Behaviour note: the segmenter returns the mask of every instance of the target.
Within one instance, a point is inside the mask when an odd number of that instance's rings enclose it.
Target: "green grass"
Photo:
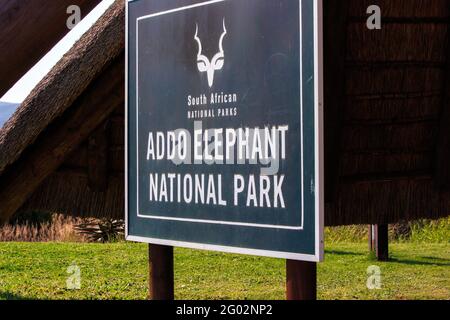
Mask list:
[[[60,243],[0,243],[0,299],[145,299],[147,294],[147,245],[131,243],[99,244]],[[450,247],[447,243],[435,244],[395,243],[390,246],[392,261],[388,263],[375,262],[368,254],[366,244],[340,243],[328,246],[326,252],[326,261],[318,266],[318,294],[320,299],[450,299]],[[176,299],[283,299],[285,287],[284,260],[215,253],[182,249],[175,249],[175,256]],[[73,262],[81,268],[82,286],[81,290],[66,290],[67,269]],[[367,268],[372,265],[378,265],[382,272],[382,290],[368,290],[366,286],[367,276]]]
[[[434,220],[418,220],[406,223],[410,229],[410,233],[406,235],[395,234],[393,229],[394,225],[390,225],[389,235],[390,241],[414,243],[445,243],[450,244],[450,217]],[[328,227],[325,228],[325,237],[328,243],[354,242],[367,243],[368,239],[368,225],[350,225],[352,226]]]
[[[409,240],[413,242],[421,243],[428,242],[437,242],[446,243],[450,244],[450,217],[437,220],[425,220],[417,221],[411,224],[411,236]]]

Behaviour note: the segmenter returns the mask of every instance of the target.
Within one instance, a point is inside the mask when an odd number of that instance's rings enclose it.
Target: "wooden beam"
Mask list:
[[[107,120],[89,137],[88,142],[88,179],[89,187],[92,191],[101,192],[105,191],[107,189],[108,181],[108,150],[109,146],[108,131],[109,124]]]
[[[0,3],[0,53],[0,98],[8,90],[66,34],[70,31],[66,26],[66,22],[69,17],[67,13],[67,8],[71,5],[76,5],[80,7],[83,16],[87,15],[94,6],[98,4],[101,0],[66,0],[48,1],[24,0],[2,0]]]
[[[292,260],[286,260],[286,300],[317,300],[317,263],[313,262],[296,261]]]
[[[61,165],[67,156],[89,136],[116,108],[124,102],[124,61],[123,56],[108,68],[88,88],[63,115],[48,127],[40,136],[37,141],[26,150],[22,155],[2,176],[0,183],[0,221],[9,219],[24,203],[27,199],[45,179]]]
[[[149,244],[149,295],[151,300],[174,300],[174,266],[173,247]]]
[[[336,196],[339,180],[339,166],[340,152],[341,134],[343,118],[342,118],[345,105],[345,73],[346,45],[347,25],[349,4],[349,0],[341,0],[337,1],[324,1],[323,5],[324,7],[324,107],[325,161],[325,201],[328,203],[334,202]]]

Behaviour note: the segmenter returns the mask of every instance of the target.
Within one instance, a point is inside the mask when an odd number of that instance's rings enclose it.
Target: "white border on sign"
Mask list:
[[[182,218],[169,216],[150,214],[141,214],[139,206],[139,179],[137,179],[137,190],[136,194],[138,209],[137,216],[140,218],[173,221],[197,223],[223,225],[242,226],[249,227],[275,229],[292,230],[304,230],[304,224],[304,162],[303,158],[304,154],[303,111],[303,79],[302,75],[303,71],[303,62],[301,58],[300,63],[300,135],[301,153],[300,157],[301,161],[301,211],[300,226],[291,226],[242,222],[187,218]],[[139,32],[139,22],[146,19],[203,6],[223,2],[228,0],[215,0],[196,4],[147,15],[137,18],[136,25],[136,99],[137,103],[136,120],[137,125],[136,132],[136,142],[137,146],[136,151],[136,162],[137,172],[139,172],[139,121],[138,117],[139,113]],[[299,6],[300,26],[300,56],[303,48],[302,29],[302,5]]]
[[[315,177],[316,181],[315,192],[315,198],[316,202],[315,206],[316,226],[316,252],[315,261],[323,261],[324,257],[324,237],[323,239],[325,202],[324,191],[324,139],[323,132],[324,124],[323,119],[324,115],[323,108],[324,104],[323,95],[323,0],[316,0],[314,3],[314,38],[315,60],[314,64],[315,82],[315,130],[315,154],[316,158],[315,165]]]
[[[211,250],[231,253],[255,255],[296,260],[318,262],[322,261],[324,257],[324,243],[323,239],[324,217],[324,186],[323,131],[323,34],[322,0],[318,0],[314,1],[314,33],[315,37],[314,46],[315,50],[314,65],[315,83],[314,87],[315,103],[315,155],[316,159],[315,164],[315,216],[316,220],[315,241],[315,255],[302,254],[278,251],[260,250],[256,249],[224,246],[169,240],[135,236],[129,235],[128,222],[128,117],[128,76],[129,72],[128,68],[129,60],[128,35],[129,24],[128,7],[128,3],[134,0],[127,0],[125,12],[126,10],[125,42],[126,50],[125,57],[126,61],[125,72],[125,110],[125,210],[125,235],[127,240],[154,244],[205,250]],[[221,2],[227,0],[215,0],[197,4],[189,7],[194,7],[211,3]],[[169,10],[169,12],[178,11],[183,8]],[[303,200],[303,185],[302,187],[302,202]],[[299,0],[301,6],[301,0]]]

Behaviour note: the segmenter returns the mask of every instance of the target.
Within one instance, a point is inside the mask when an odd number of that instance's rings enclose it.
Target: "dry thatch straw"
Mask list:
[[[75,226],[83,222],[83,219],[68,217],[58,214],[54,214],[50,222],[44,223],[40,225],[36,225],[31,223],[13,225],[9,224],[0,227],[0,242],[87,242],[86,236],[78,234],[75,230]]]

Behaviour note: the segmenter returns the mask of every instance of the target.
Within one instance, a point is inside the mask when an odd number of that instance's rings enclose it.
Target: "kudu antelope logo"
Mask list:
[[[197,65],[199,72],[204,73],[202,72],[207,72],[208,83],[210,88],[213,86],[214,79],[214,75],[215,71],[221,70],[224,65],[225,54],[224,56],[223,43],[224,37],[226,36],[227,32],[225,24],[225,19],[223,19],[223,32],[220,38],[219,43],[219,52],[214,55],[211,61],[204,55],[202,53],[202,44],[200,39],[198,36],[198,24],[196,24],[196,32],[194,38],[197,42],[199,48],[197,56]]]

